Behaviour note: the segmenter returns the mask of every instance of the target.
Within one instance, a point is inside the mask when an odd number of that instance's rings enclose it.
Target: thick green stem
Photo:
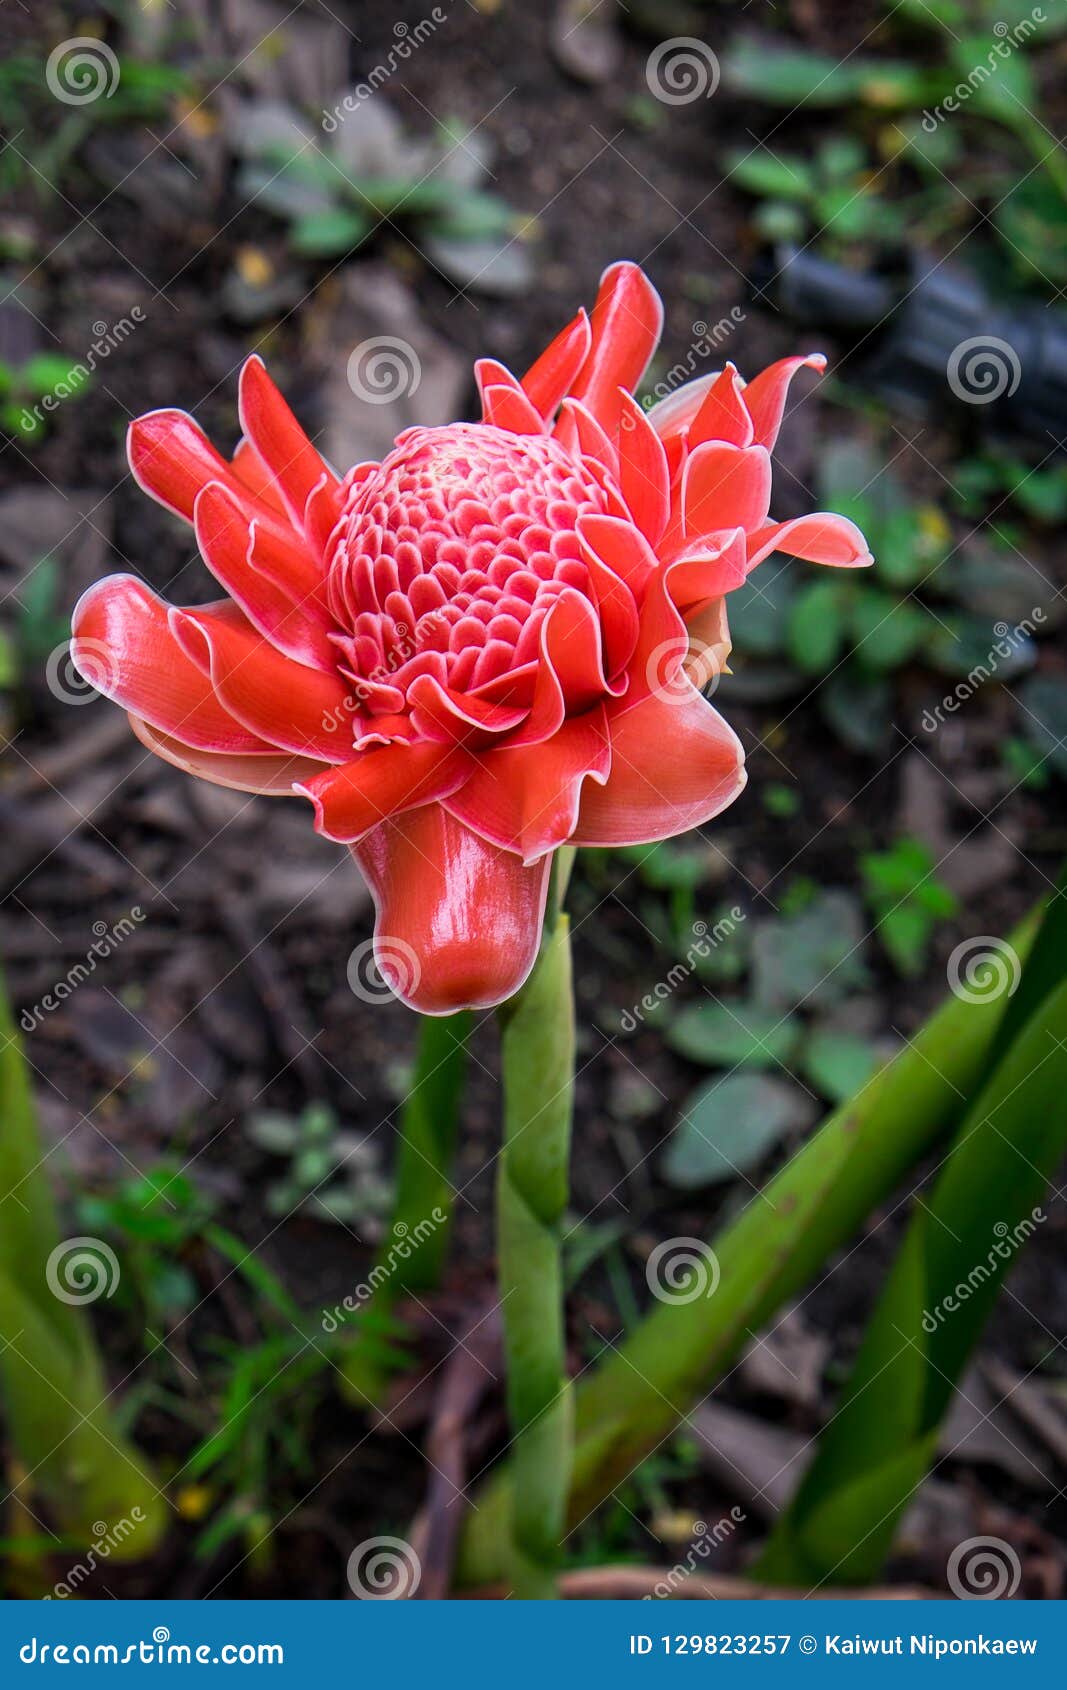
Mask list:
[[[453,1215],[452,1169],[467,1058],[466,1042],[473,1024],[473,1015],[466,1011],[449,1017],[420,1017],[418,1050],[411,1088],[402,1111],[396,1167],[396,1191],[390,1224],[368,1279],[374,1291],[373,1309],[364,1310],[361,1329],[341,1364],[344,1380],[357,1401],[377,1401],[389,1377],[403,1357],[390,1349],[387,1320],[392,1306],[405,1293],[421,1294],[438,1286],[448,1248]]]
[[[498,1167],[497,1211],[500,1288],[507,1371],[507,1400],[514,1443],[512,1461],[515,1483],[509,1509],[510,1579],[516,1596],[539,1599],[557,1596],[555,1577],[565,1524],[573,1435],[571,1388],[566,1376],[561,1233],[568,1196],[569,1145],[573,1103],[574,1019],[568,918],[557,912],[563,893],[556,875],[556,917],[528,983],[503,1012],[504,1143]]]
[[[799,1292],[948,1129],[985,1071],[1006,999],[973,1002],[952,997],[913,1040],[852,1102],[838,1110],[714,1243],[716,1273],[708,1273],[709,1294],[682,1301],[667,1296],[593,1372],[578,1391],[576,1409],[576,1445],[567,1518],[572,1528],[606,1497],[671,1430],[782,1303]],[[498,1579],[515,1472],[505,1470],[489,1482],[468,1518],[456,1582],[481,1585]],[[1036,916],[1012,937],[1014,948],[1023,959],[1033,940]]]
[[[103,1520],[112,1530],[125,1520],[112,1553],[130,1558],[149,1554],[160,1537],[167,1508],[143,1460],[112,1423],[103,1369],[85,1310],[77,1305],[114,1292],[119,1265],[98,1240],[62,1240],[45,1168],[27,1068],[0,983],[0,1404],[13,1448],[27,1474],[28,1488],[45,1497],[55,1522],[69,1536],[91,1543],[93,1527]]]

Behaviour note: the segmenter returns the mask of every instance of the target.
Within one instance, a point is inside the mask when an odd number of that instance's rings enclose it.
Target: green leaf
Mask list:
[[[767,41],[742,38],[722,59],[723,82],[735,91],[756,100],[779,106],[845,107],[859,101],[883,110],[922,106],[931,88],[941,84],[906,62],[852,57],[841,59],[806,49],[771,46]]]
[[[857,659],[864,667],[879,673],[891,672],[907,663],[928,641],[935,626],[928,612],[913,600],[899,600],[877,588],[859,587],[852,601],[850,618]]]
[[[1062,777],[1067,777],[1067,681],[1058,675],[1035,675],[1022,684],[1018,694],[1024,732],[1053,771]]]
[[[806,1127],[814,1116],[814,1106],[807,1094],[788,1082],[760,1074],[735,1074],[712,1082],[692,1094],[684,1106],[682,1118],[670,1140],[660,1168],[668,1184],[687,1190],[731,1181],[749,1174],[790,1130]]]
[[[892,718],[892,691],[889,683],[883,676],[866,673],[858,663],[850,662],[837,671],[818,689],[818,701],[825,719],[844,744],[854,750],[871,754],[881,751],[889,740]]]
[[[827,573],[803,588],[794,600],[789,614],[788,645],[789,655],[802,671],[809,674],[824,674],[833,666],[841,652],[845,640],[846,589]]]
[[[793,202],[808,202],[814,194],[816,186],[815,176],[809,165],[797,155],[777,155],[762,147],[751,151],[730,153],[726,160],[726,179],[759,196]]]
[[[1067,985],[1060,984],[1033,1013],[966,1114],[939,1177],[914,1212],[905,1238],[864,1337],[852,1374],[794,1501],[778,1522],[757,1576],[807,1586],[814,1582],[864,1582],[876,1577],[889,1550],[897,1520],[933,1459],[941,1423],[959,1378],[992,1309],[1007,1270],[1045,1219],[1046,1189],[1067,1149]]]
[[[807,1006],[834,1003],[868,980],[862,954],[864,927],[859,902],[849,891],[831,890],[818,893],[801,911],[792,916],[759,921],[752,944],[753,994],[760,1004],[791,1010],[801,1004]]]
[[[994,209],[992,222],[1005,243],[1007,257],[1015,270],[1024,280],[1058,288],[1067,285],[1067,219],[1062,195],[1044,172],[1038,171],[1025,176]]]
[[[738,1064],[760,1067],[788,1064],[797,1046],[799,1030],[794,1020],[758,1003],[708,1001],[688,1006],[665,1025],[665,1041],[675,1050],[695,1062],[729,1067]]]
[[[328,210],[316,211],[301,216],[291,225],[290,238],[294,250],[307,256],[327,257],[351,250],[358,246],[370,230],[370,219],[362,213],[350,208],[335,207]]]
[[[855,1034],[829,1027],[815,1029],[804,1047],[801,1062],[804,1074],[821,1094],[834,1103],[840,1103],[859,1092],[880,1065],[879,1053],[871,1043]]]

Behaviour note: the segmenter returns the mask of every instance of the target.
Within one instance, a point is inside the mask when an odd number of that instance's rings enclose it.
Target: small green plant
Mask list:
[[[366,1221],[375,1226],[388,1210],[392,1187],[380,1176],[377,1149],[368,1141],[343,1132],[330,1106],[311,1102],[298,1117],[275,1111],[258,1111],[245,1122],[246,1135],[260,1149],[288,1162],[287,1172],[269,1184],[265,1198],[269,1212],[282,1217],[300,1209],[323,1220],[349,1224]]]
[[[246,108],[232,138],[243,159],[238,185],[249,200],[284,219],[289,225],[289,243],[298,254],[331,259],[356,249],[382,228],[410,229],[420,250],[461,286],[473,285],[487,292],[519,292],[530,280],[530,266],[519,236],[521,220],[501,198],[485,189],[489,161],[482,138],[453,125],[441,125],[433,138],[423,143],[405,135],[396,116],[380,100],[342,97],[316,135],[294,110],[273,104]]]
[[[934,857],[926,845],[917,839],[901,838],[887,851],[864,854],[859,861],[865,897],[876,922],[880,941],[900,975],[913,978],[921,973],[928,956],[931,940],[938,925],[954,916],[959,905],[953,892],[936,878]]]
[[[0,361],[0,429],[12,438],[35,446],[46,433],[46,411],[40,402],[47,396],[79,397],[89,386],[91,377],[73,380],[71,360],[58,354],[44,353],[34,355],[20,365],[13,366]]]
[[[821,141],[810,156],[780,152],[761,147],[734,152],[727,157],[727,173],[732,183],[756,196],[760,202],[753,221],[757,229],[768,241],[797,243],[820,237],[828,250],[852,247],[857,241],[898,239],[904,232],[910,215],[906,201],[887,199],[873,188],[878,172],[863,143],[851,136],[834,134]]]

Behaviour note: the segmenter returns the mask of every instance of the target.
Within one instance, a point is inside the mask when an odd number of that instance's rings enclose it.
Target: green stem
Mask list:
[[[948,1130],[987,1069],[991,1047],[1005,1010],[1005,998],[972,1003],[952,996],[899,1055],[849,1103],[834,1113],[765,1189],[713,1243],[718,1275],[708,1277],[715,1293],[685,1301],[663,1300],[594,1371],[578,1390],[573,1475],[567,1513],[571,1528],[584,1519],[664,1438],[781,1305],[808,1284],[831,1255],[846,1244],[872,1210],[887,1199],[913,1165]],[[468,1517],[456,1583],[490,1584],[502,1575],[500,1548],[515,1486],[524,1483],[514,1464],[488,1482]],[[1010,941],[1022,960],[1032,944],[1035,916]]]
[[[510,1577],[515,1596],[537,1600],[558,1595],[555,1577],[565,1525],[573,1436],[572,1395],[566,1374],[561,1232],[567,1201],[575,1042],[569,923],[559,911],[570,860],[555,862],[550,909],[552,924],[530,980],[501,1013],[504,1098],[504,1141],[498,1167],[497,1210],[500,1292],[505,1339],[508,1408],[514,1443],[512,1461],[515,1480],[509,1512]]]
[[[390,1347],[388,1320],[390,1310],[405,1293],[424,1293],[438,1286],[447,1254],[453,1218],[453,1189],[450,1176],[454,1156],[467,1058],[467,1043],[474,1017],[466,1011],[449,1017],[420,1017],[418,1050],[412,1084],[401,1115],[394,1205],[390,1224],[368,1279],[374,1290],[373,1307],[363,1311],[360,1331],[341,1362],[342,1375],[351,1395],[361,1403],[378,1401],[391,1374],[404,1363],[401,1352]]]

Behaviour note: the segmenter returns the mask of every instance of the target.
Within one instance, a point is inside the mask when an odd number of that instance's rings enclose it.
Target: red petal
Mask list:
[[[595,609],[588,598],[574,589],[565,589],[554,601],[545,619],[542,632],[542,649],[560,684],[568,715],[579,715],[603,698],[610,688],[604,672],[600,628]]]
[[[620,576],[592,547],[586,534],[580,533],[579,538],[590,578],[591,593],[598,610],[603,644],[605,673],[613,680],[627,665],[635,647],[639,625],[637,608],[633,592]]]
[[[324,765],[311,759],[281,755],[272,750],[257,754],[222,754],[195,750],[178,739],[160,733],[136,715],[129,714],[130,724],[137,738],[153,753],[179,769],[217,785],[261,795],[292,796],[297,781],[308,781],[323,769]]]
[[[423,1014],[446,1015],[466,1007],[489,1008],[510,998],[527,978],[538,953],[551,858],[526,867],[517,856],[485,842],[436,804],[423,806],[381,826],[353,849],[376,902],[375,956],[380,973],[399,997]]]
[[[608,846],[646,843],[680,834],[711,819],[733,801],[745,785],[742,747],[733,731],[690,683],[679,675],[663,695],[652,694],[632,709],[608,713],[613,765],[606,786],[586,785],[573,841],[580,845]]]
[[[722,372],[717,370],[687,382],[661,399],[648,410],[648,419],[665,444],[678,441],[688,430],[710,391],[719,380]]]
[[[271,472],[250,441],[242,438],[235,450],[231,466],[234,473],[253,494],[267,503],[281,515],[285,516],[285,506]]]
[[[589,354],[571,390],[574,397],[582,400],[611,437],[615,436],[621,412],[618,388],[634,389],[640,381],[659,341],[664,314],[658,294],[638,267],[627,261],[611,265],[603,274],[591,320],[592,339]]]
[[[630,395],[624,392],[619,396],[622,407],[618,440],[620,488],[636,524],[655,547],[667,523],[670,505],[670,485],[665,451],[659,438],[642,409]]]
[[[525,862],[533,861],[568,841],[577,822],[582,788],[587,778],[606,781],[611,763],[606,714],[602,705],[591,712],[565,721],[557,734],[540,744],[492,750],[477,758],[475,772],[444,804],[449,812],[488,841],[520,854]]]
[[[575,449],[581,456],[592,458],[613,476],[617,477],[619,469],[618,452],[599,423],[581,402],[568,397],[563,402],[561,409],[561,421],[566,417],[574,426]]]
[[[831,513],[812,513],[789,521],[769,524],[749,535],[748,570],[752,569],[768,555],[777,550],[805,560],[837,567],[859,567],[874,562],[862,531],[847,518]]]
[[[689,433],[689,444],[694,446],[709,440],[724,441],[742,447],[748,446],[754,438],[753,422],[742,398],[744,386],[734,365],[728,362],[717,381],[713,383],[692,422]]]
[[[543,435],[546,431],[546,426],[541,416],[518,385],[512,387],[502,384],[487,386],[482,395],[484,421],[490,425],[520,436]]]
[[[220,484],[210,483],[197,497],[194,516],[197,539],[202,555],[221,586],[237,601],[255,627],[278,649],[295,660],[332,672],[336,669],[337,651],[328,636],[329,624],[320,603],[318,573],[297,543],[283,544],[253,521],[250,526],[236,501]]]
[[[576,527],[579,539],[586,554],[591,551],[604,561],[624,582],[637,602],[642,599],[649,581],[659,570],[659,561],[641,532],[628,520],[604,515],[584,515],[579,517]]]
[[[773,449],[781,424],[790,383],[799,369],[809,367],[822,373],[826,362],[823,354],[813,354],[783,359],[769,366],[751,381],[744,390],[744,401],[753,423],[755,440],[769,450]]]
[[[531,402],[543,417],[550,418],[569,391],[588,355],[591,344],[591,331],[586,311],[582,308],[569,325],[557,335],[522,378],[522,386]]]
[[[185,656],[209,678],[213,691],[232,716],[275,748],[333,763],[346,761],[352,754],[354,701],[346,691],[346,684],[338,673],[327,674],[289,659],[267,642],[232,605],[170,610],[170,625]]]
[[[707,442],[691,451],[683,470],[677,509],[662,543],[664,552],[676,551],[688,537],[715,533],[741,527],[750,532],[765,522],[770,501],[771,469],[769,454],[762,446],[740,448],[717,442]]]
[[[296,788],[315,804],[315,830],[340,843],[354,843],[394,815],[449,795],[470,774],[470,758],[464,753],[438,742],[407,745],[395,744],[367,751],[352,762],[317,773],[312,779],[300,782]]]
[[[748,572],[746,537],[743,529],[738,528],[729,533],[704,539],[688,546],[685,552],[665,567],[665,582],[668,593],[674,604],[684,613],[712,598],[717,598],[743,585]]]
[[[252,356],[243,365],[239,385],[239,411],[242,428],[273,476],[292,519],[297,525],[302,525],[308,499],[325,474],[332,485],[337,486],[337,480],[314,447],[270,377],[259,356]]]
[[[160,730],[198,749],[223,753],[269,752],[274,748],[235,719],[214,694],[211,682],[177,645],[168,622],[170,607],[144,584],[129,576],[115,575],[97,583],[82,596],[74,610],[71,656],[82,675],[99,691]]]
[[[433,674],[421,674],[413,680],[407,690],[407,700],[411,710],[412,725],[417,732],[438,742],[460,742],[483,733],[496,734],[507,731],[523,720],[529,712],[524,708],[489,702],[471,693],[461,693],[443,684]]]
[[[196,497],[209,482],[219,482],[231,493],[250,521],[255,516],[281,538],[291,535],[290,524],[269,502],[257,497],[211,445],[193,417],[179,410],[157,410],[136,419],[129,427],[127,443],[128,457],[135,480],[147,494],[168,509],[192,522]]]

